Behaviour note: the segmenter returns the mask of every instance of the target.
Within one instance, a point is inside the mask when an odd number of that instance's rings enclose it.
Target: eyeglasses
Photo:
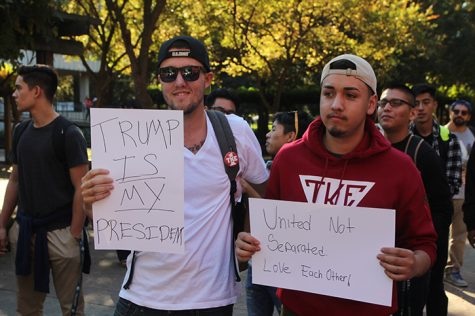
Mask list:
[[[453,109],[452,111],[453,111],[455,115],[459,115],[459,113],[463,116],[467,115],[468,113],[468,111],[464,110]]]
[[[378,106],[382,108],[383,108],[389,103],[392,108],[396,108],[401,106],[404,104],[406,104],[410,106],[411,107],[413,107],[414,106],[410,103],[404,100],[394,98],[396,99],[387,100],[389,99],[383,99],[379,101],[378,102]]]
[[[199,78],[201,71],[205,72],[204,68],[200,66],[190,66],[178,67],[167,67],[159,68],[159,74],[160,78],[163,82],[167,82],[167,83],[175,81],[177,77],[179,72],[185,81],[195,81]]]

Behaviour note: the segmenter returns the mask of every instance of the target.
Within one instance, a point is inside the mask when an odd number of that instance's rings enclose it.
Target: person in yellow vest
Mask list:
[[[415,104],[416,108],[416,114],[411,127],[411,131],[416,135],[421,137],[432,146],[441,159],[441,163],[446,175],[452,196],[458,193],[462,182],[461,180],[462,162],[460,146],[456,136],[449,131],[446,127],[440,125],[433,116],[438,105],[435,97],[436,91],[434,87],[426,84],[418,84],[413,87],[413,91],[416,98]],[[428,316],[437,315],[447,315],[448,299],[445,293],[443,280],[444,278],[444,271],[447,260],[448,252],[448,243],[449,227],[451,223],[451,215],[454,211],[450,209],[450,212],[446,212],[448,218],[433,219],[435,228],[438,234],[437,247],[437,260],[431,271],[429,290],[426,308]]]

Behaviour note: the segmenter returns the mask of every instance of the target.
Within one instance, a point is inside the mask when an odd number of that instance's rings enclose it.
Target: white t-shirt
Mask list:
[[[240,291],[240,284],[236,283],[232,259],[232,226],[230,201],[229,196],[230,182],[224,168],[223,158],[212,125],[207,117],[207,137],[201,149],[195,155],[184,147],[185,199],[184,219],[185,223],[184,233],[185,247],[185,254],[171,254],[147,252],[136,252],[136,258],[133,279],[128,291],[122,288],[119,296],[136,304],[154,309],[171,310],[202,309],[223,306],[235,303]],[[240,167],[238,175],[252,183],[260,184],[266,181],[268,176],[257,139],[248,125],[242,118],[235,115],[227,115],[236,142]],[[124,282],[129,278],[131,256],[129,256],[128,267]]]

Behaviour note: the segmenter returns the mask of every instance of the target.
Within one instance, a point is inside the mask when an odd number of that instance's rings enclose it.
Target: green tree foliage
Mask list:
[[[431,59],[427,59],[421,66],[425,75],[424,79],[436,85],[441,87],[440,91],[447,97],[452,99],[460,96],[475,98],[475,60],[474,56],[475,46],[475,0],[463,1],[448,0],[444,1],[424,0],[418,2],[423,6],[432,9],[434,13],[433,17],[436,28],[432,30],[431,39],[437,47],[437,55]]]
[[[397,79],[405,81],[409,77],[415,63],[423,57],[430,58],[435,52],[435,47],[428,35],[434,26],[431,21],[433,14],[430,7],[422,9],[418,4],[408,0],[381,1],[367,0],[335,0],[331,1],[305,0],[274,1],[268,0],[232,0],[226,1],[212,0],[200,2],[184,0],[173,2],[174,11],[165,13],[169,20],[182,27],[180,29],[205,40],[213,56],[214,66],[219,80],[227,76],[239,78],[248,78],[247,83],[258,91],[262,99],[256,110],[262,118],[260,135],[267,129],[267,115],[288,107],[282,104],[282,93],[304,86],[312,86],[318,89],[320,73],[325,63],[333,57],[343,53],[354,53],[367,59],[373,66],[381,83]]]
[[[306,1],[300,0],[279,1],[261,0],[235,0],[231,1],[206,1],[200,4],[190,1],[180,1],[180,10],[185,18],[177,23],[187,25],[185,29],[204,38],[212,49],[216,68],[220,71],[232,76],[251,76],[254,86],[267,95],[271,92],[272,100],[263,100],[267,109],[273,112],[280,109],[280,94],[287,89],[292,89],[298,86],[318,83],[318,74],[329,59],[341,53],[354,53],[366,58],[373,64],[378,76],[383,82],[400,76],[402,72],[413,66],[412,62],[423,56],[431,56],[435,52],[427,35],[433,27],[431,20],[432,12],[430,8],[423,9],[412,1],[405,0],[385,1],[363,0]]]
[[[20,49],[28,48],[33,46],[35,40],[41,39],[45,40],[53,36],[54,32],[51,21],[53,12],[55,5],[55,1],[51,0],[4,0],[0,2],[0,44],[0,58],[4,61],[9,61],[15,63],[20,55]]]
[[[131,74],[134,84],[136,100],[140,106],[148,108],[153,106],[153,102],[150,96],[147,92],[147,87],[150,82],[150,49],[152,45],[153,36],[157,29],[158,20],[166,4],[166,0],[121,0],[106,0],[106,5],[110,15],[119,27],[125,51],[130,62]]]
[[[85,52],[80,57],[90,77],[92,78],[97,100],[96,107],[103,107],[113,104],[113,90],[118,79],[125,74],[130,73],[130,63],[127,58],[117,21],[113,19],[108,9],[102,1],[92,0],[70,1],[66,7],[67,12],[73,12],[90,17],[94,22],[91,27],[89,35],[82,37],[82,41],[85,47]],[[95,72],[90,68],[88,62],[91,60],[99,62],[99,71]]]

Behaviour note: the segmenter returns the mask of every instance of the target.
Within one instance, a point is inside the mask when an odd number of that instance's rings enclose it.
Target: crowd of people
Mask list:
[[[426,83],[408,87],[398,82],[381,88],[379,98],[377,80],[371,65],[361,57],[350,54],[338,55],[327,63],[321,73],[320,115],[314,119],[304,111],[279,112],[274,115],[272,129],[266,136],[265,149],[272,160],[264,162],[259,142],[246,121],[239,116],[239,100],[227,89],[217,89],[205,97],[213,79],[208,52],[201,41],[189,36],[177,36],[160,45],[157,64],[164,99],[170,110],[184,111],[184,185],[185,253],[177,254],[131,251],[124,263],[127,268],[114,315],[232,315],[240,290],[238,269],[248,268],[246,284],[248,315],[272,315],[275,310],[282,315],[420,315],[447,315],[448,301],[444,288],[444,280],[460,287],[468,286],[461,273],[466,238],[475,247],[475,137],[469,125],[472,111],[471,102],[457,99],[450,107],[450,122],[442,126],[433,115],[437,107],[436,90]],[[85,139],[78,128],[54,111],[53,100],[58,82],[57,74],[47,65],[19,67],[13,96],[19,110],[31,112],[31,119],[18,125],[13,134],[13,169],[7,187],[0,220],[0,254],[5,254],[9,244],[15,256],[15,268],[17,279],[17,314],[22,315],[41,315],[51,273],[63,315],[84,315],[82,273],[88,273],[90,266],[87,237],[84,228],[87,217],[92,219],[92,204],[109,197],[115,184],[107,169],[89,169]],[[373,183],[356,206],[396,210],[395,245],[388,245],[374,255],[387,277],[393,281],[392,304],[387,306],[253,283],[252,256],[261,250],[261,242],[249,232],[248,218],[243,218],[244,226],[237,232],[231,215],[239,200],[247,210],[246,197],[348,206],[347,192],[339,188],[332,199],[327,199],[330,182]],[[236,179],[228,175],[220,146],[221,130],[216,128],[209,116],[217,114],[229,126],[235,142],[235,152],[227,152],[238,157]],[[310,201],[304,192],[301,176],[319,177],[320,181]],[[16,207],[16,222],[8,232],[7,226]]]

